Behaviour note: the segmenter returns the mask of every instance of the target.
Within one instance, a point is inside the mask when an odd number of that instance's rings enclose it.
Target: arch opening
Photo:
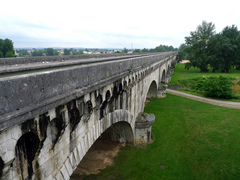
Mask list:
[[[95,174],[99,172],[99,170],[103,169],[112,164],[114,156],[118,153],[119,149],[127,143],[129,143],[133,144],[133,132],[129,123],[124,121],[123,121],[115,123],[111,126],[101,134],[101,135],[94,143],[85,155],[74,172],[73,173],[70,179],[77,179],[81,177],[82,179],[85,175],[94,174]]]
[[[36,157],[37,152],[39,148],[40,142],[39,138],[38,137],[35,133],[31,132],[29,132],[21,136],[17,142],[15,150],[16,155],[17,159],[17,163],[19,168],[22,179],[31,179],[34,173],[33,164],[33,162]]]
[[[166,78],[166,75],[165,68],[162,73],[162,75],[161,82],[165,82]]]
[[[157,97],[157,85],[155,81],[152,81],[151,85],[150,86],[147,94],[147,98],[153,98]]]

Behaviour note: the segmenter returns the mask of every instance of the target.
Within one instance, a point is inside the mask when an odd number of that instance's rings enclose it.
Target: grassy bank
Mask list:
[[[200,96],[203,96],[203,92],[196,90],[196,85],[200,82],[199,80],[208,78],[213,77],[217,77],[221,76],[223,77],[227,77],[231,79],[239,79],[240,77],[240,71],[238,70],[231,69],[228,73],[223,73],[219,72],[213,73],[211,71],[207,72],[200,72],[200,70],[196,68],[190,68],[189,70],[185,69],[185,65],[183,64],[178,64],[173,74],[171,83],[168,84],[171,85],[176,85],[184,87],[184,89],[178,89],[181,91]],[[231,101],[235,101],[240,102],[240,83],[236,80],[234,80],[234,84],[232,88],[233,89],[232,93],[235,98],[229,100]],[[222,100],[227,100],[225,99],[219,99]]]
[[[156,179],[182,179],[186,180],[191,179],[240,179],[240,137],[239,110],[220,107],[184,98],[169,94],[168,93],[165,99],[154,99],[146,106],[145,111],[149,113],[154,113],[156,117],[156,121],[153,125],[152,130],[155,136],[155,141],[151,144],[145,147],[140,148],[128,146],[123,148],[119,154],[115,159],[115,165],[104,170],[98,175],[92,175],[85,178],[86,179],[147,179],[151,180]]]

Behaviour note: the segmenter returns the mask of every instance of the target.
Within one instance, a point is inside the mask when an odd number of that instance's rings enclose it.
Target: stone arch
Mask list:
[[[36,155],[40,145],[40,141],[38,137],[35,133],[31,132],[28,132],[21,136],[17,142],[15,149],[16,159],[17,163],[17,167],[19,167],[19,174],[21,174],[22,179],[31,179],[34,173],[34,167],[33,162],[36,157]]]
[[[152,82],[148,90],[147,94],[147,98],[153,98],[157,97],[157,85],[155,80],[153,81]]]
[[[133,115],[126,110],[120,109],[118,110],[113,111],[115,112],[110,112],[102,119],[100,125],[101,123],[101,133],[100,135],[113,125],[120,122],[127,123],[128,125],[131,129],[132,134],[131,136],[133,140],[134,124],[131,123],[136,123],[133,120]],[[131,143],[134,141],[130,141],[130,139],[127,139],[126,142]],[[115,135],[113,135],[113,137],[118,137]],[[112,126],[115,128],[117,127]],[[122,133],[119,134],[122,135]],[[125,127],[124,124],[123,126]],[[130,130],[129,128],[128,130]],[[115,140],[117,140],[116,138]],[[124,129],[123,130],[124,132]]]
[[[121,121],[114,124],[113,124],[107,129],[103,132],[101,136],[105,139],[109,139],[113,141],[122,142],[130,144],[134,144],[134,138],[133,131],[130,124],[128,122],[124,121]]]

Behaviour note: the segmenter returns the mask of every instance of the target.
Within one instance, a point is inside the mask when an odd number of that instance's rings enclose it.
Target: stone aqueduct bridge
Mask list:
[[[154,115],[147,115],[146,119],[141,116],[146,98],[165,96],[165,89],[160,82],[169,82],[176,63],[176,52],[120,56],[113,57],[105,56],[98,57],[88,56],[68,56],[29,58],[0,59],[0,173],[1,179],[17,180],[22,179],[67,180],[73,172],[91,146],[103,133],[113,140],[135,144],[147,143],[151,136],[151,125],[155,119]]]

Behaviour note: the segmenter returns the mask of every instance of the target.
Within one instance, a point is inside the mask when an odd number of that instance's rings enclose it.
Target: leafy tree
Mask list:
[[[189,37],[185,37],[185,42],[189,47],[186,48],[185,51],[186,52],[190,55],[189,56],[190,63],[187,63],[185,67],[186,68],[188,69],[193,66],[194,67],[200,68],[201,73],[202,72],[206,72],[209,70],[207,69],[209,62],[208,55],[208,51],[207,46],[208,48],[208,42],[211,37],[215,34],[215,26],[212,22],[208,23],[206,21],[202,21],[202,24],[198,26],[197,27],[196,31],[190,32],[190,36]]]
[[[145,48],[141,50],[143,51],[141,52],[148,52],[149,50]]]
[[[54,56],[58,56],[59,54],[58,50],[54,49],[54,53],[53,54]]]
[[[4,40],[2,39],[0,39],[0,58],[4,58],[3,52],[3,48]]]
[[[13,44],[12,40],[11,40],[7,38],[4,40],[0,39],[0,57],[4,58],[7,57],[14,57],[14,52],[15,54]]]
[[[18,51],[20,57],[27,56],[29,56],[30,55],[26,49],[22,49]]]
[[[70,55],[70,50],[65,48],[64,51],[64,55]]]
[[[231,67],[237,64],[237,60],[239,59],[238,55],[239,53],[238,49],[239,33],[236,26],[235,28],[234,24],[233,26],[229,27],[228,26],[224,28],[222,32],[211,37],[208,43],[209,55],[209,62],[214,72],[219,69],[223,72],[228,72]]]
[[[134,49],[134,51],[132,52],[136,53],[141,52],[141,49]]]
[[[83,54],[83,50],[79,50],[79,54]]]
[[[233,98],[232,90],[231,86],[232,87],[234,83],[233,82],[230,78],[221,76],[217,77],[209,77],[204,81],[201,82],[201,86],[200,90],[203,91],[204,95],[208,97],[226,98],[228,99]]]
[[[184,60],[189,58],[187,57],[188,55],[188,53],[183,50],[188,46],[186,44],[182,44],[179,46],[178,53],[178,61]]]
[[[36,50],[30,54],[33,56],[43,56],[44,54],[43,55],[43,50]]]
[[[54,51],[53,48],[47,48],[46,51],[46,56],[53,56],[54,55]]]
[[[128,51],[125,46],[123,50],[124,53],[128,53]]]

